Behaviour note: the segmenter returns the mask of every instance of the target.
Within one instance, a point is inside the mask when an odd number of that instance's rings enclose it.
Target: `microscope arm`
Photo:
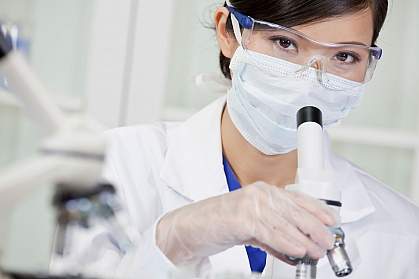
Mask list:
[[[49,96],[46,90],[42,84],[36,77],[22,56],[18,51],[13,49],[10,39],[2,32],[0,32],[0,71],[7,79],[7,84],[11,92],[22,102],[30,117],[32,119],[39,125],[45,129],[50,134],[57,133],[66,123],[64,115],[54,103],[49,98]]]

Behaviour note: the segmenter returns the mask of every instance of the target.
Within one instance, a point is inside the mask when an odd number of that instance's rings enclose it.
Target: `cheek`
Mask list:
[[[252,39],[245,39],[244,42],[244,47],[247,49],[258,52],[260,53],[269,55],[272,51],[272,46],[269,44],[267,42],[264,38],[261,38],[257,36],[253,36]]]

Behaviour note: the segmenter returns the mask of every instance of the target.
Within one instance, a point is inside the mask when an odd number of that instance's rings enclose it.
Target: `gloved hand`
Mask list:
[[[324,256],[327,250],[333,248],[334,238],[326,226],[334,226],[336,221],[334,214],[321,202],[303,194],[288,191],[278,187],[259,182],[233,192],[191,204],[173,211],[163,216],[157,225],[156,234],[157,244],[164,254],[176,265],[185,265],[200,261],[210,256],[237,245],[250,245],[259,247],[274,256],[291,264],[285,255],[297,258],[307,255],[314,259],[318,259]]]

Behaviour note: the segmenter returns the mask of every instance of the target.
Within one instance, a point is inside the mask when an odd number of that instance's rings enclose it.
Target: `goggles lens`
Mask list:
[[[380,48],[354,44],[333,44],[316,42],[303,34],[293,29],[270,23],[254,20],[237,12],[233,7],[229,9],[243,28],[241,35],[243,48],[249,50],[276,58],[285,60],[292,63],[302,65],[302,67],[313,67],[322,74],[321,82],[327,86],[327,81],[337,76],[354,82],[360,85],[369,81],[372,77],[377,62],[381,57],[382,52]]]

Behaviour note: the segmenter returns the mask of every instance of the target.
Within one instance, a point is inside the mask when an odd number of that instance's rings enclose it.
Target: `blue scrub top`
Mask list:
[[[255,248],[251,246],[245,246],[248,257],[252,273],[253,272],[262,273],[265,267],[266,263],[267,254],[263,251],[258,248]],[[224,156],[223,160],[224,170],[226,177],[230,193],[231,192],[237,190],[241,188],[241,186],[238,180],[226,158]]]

